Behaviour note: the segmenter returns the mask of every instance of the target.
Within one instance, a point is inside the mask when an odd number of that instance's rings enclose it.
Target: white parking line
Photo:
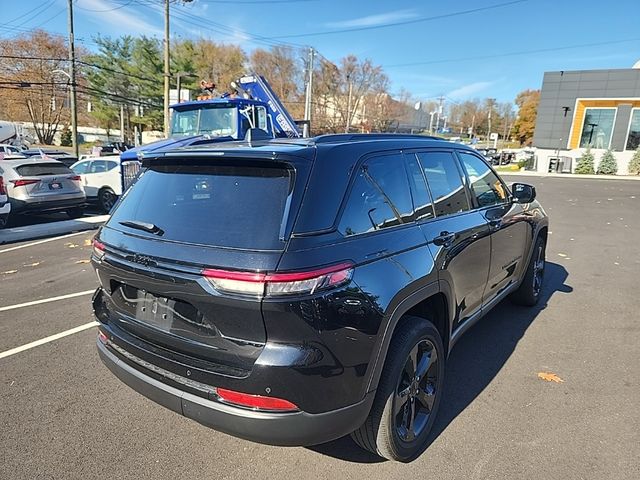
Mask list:
[[[8,306],[0,307],[0,312],[6,311],[29,306],[61,300],[91,294],[96,290],[96,289],[79,292],[53,297],[32,301]]]
[[[24,351],[62,338],[88,329],[98,325],[98,322],[93,321],[86,324],[52,335],[30,343],[5,351],[0,353],[0,359],[5,358]]]
[[[0,253],[4,253],[32,246],[38,245],[44,243],[53,241],[70,237],[87,233],[87,231],[81,231],[83,232],[78,232],[50,238],[45,239],[26,244],[13,247],[2,250],[0,250]]]

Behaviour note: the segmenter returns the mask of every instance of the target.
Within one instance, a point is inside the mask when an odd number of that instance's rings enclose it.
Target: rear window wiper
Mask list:
[[[165,231],[160,228],[154,224],[145,222],[137,221],[130,221],[120,221],[119,224],[132,228],[142,230],[160,236],[164,235]]]

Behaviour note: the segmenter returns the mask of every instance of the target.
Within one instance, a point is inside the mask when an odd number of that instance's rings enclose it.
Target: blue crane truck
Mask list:
[[[272,138],[294,138],[302,136],[298,126],[264,77],[250,73],[231,83],[232,91],[215,98],[210,95],[200,96],[197,100],[171,105],[171,117],[169,138],[125,151],[121,155],[122,192],[136,179],[141,166],[141,159],[145,154],[167,148],[244,139],[249,129],[259,129]]]

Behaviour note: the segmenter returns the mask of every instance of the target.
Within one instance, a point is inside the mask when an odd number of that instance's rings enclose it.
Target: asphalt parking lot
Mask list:
[[[428,451],[410,465],[385,462],[358,449],[348,438],[311,448],[280,448],[254,444],[210,430],[156,405],[119,382],[98,360],[89,293],[98,283],[89,263],[91,231],[30,246],[29,242],[0,246],[0,478],[23,479],[46,478],[215,478],[354,478],[386,479],[405,478],[472,479],[640,479],[640,314],[640,182],[619,180],[591,180],[518,176],[507,179],[534,183],[551,220],[543,301],[534,310],[502,303],[462,338],[448,361],[445,395]],[[11,350],[76,327],[84,330],[8,355]],[[537,377],[540,372],[555,373],[563,382],[547,382]],[[70,294],[78,296],[24,306],[16,305]]]

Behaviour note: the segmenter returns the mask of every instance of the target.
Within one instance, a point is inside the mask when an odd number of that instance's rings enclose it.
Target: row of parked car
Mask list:
[[[120,160],[118,155],[77,159],[65,153],[51,150],[25,150],[15,152],[0,146],[0,153],[4,153],[0,162],[0,228],[6,227],[11,215],[58,212],[63,211],[71,218],[81,217],[88,204],[97,204],[98,208],[105,213],[110,211],[121,193],[120,168]]]

